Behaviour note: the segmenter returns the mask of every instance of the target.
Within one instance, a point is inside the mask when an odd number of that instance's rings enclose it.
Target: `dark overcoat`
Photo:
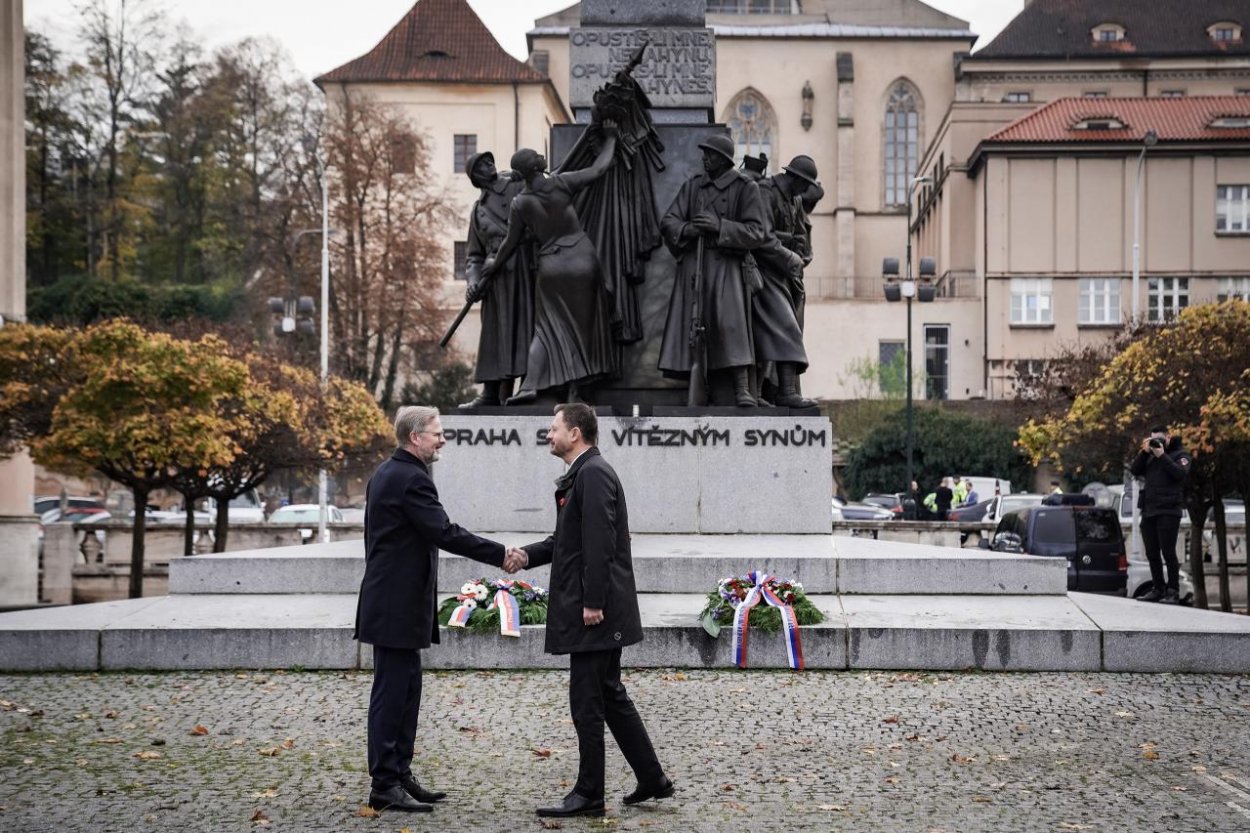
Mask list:
[[[1165,453],[1158,457],[1145,450],[1140,451],[1130,465],[1130,470],[1133,476],[1145,479],[1138,498],[1138,507],[1143,518],[1166,515],[1183,516],[1184,486],[1193,458],[1183,447],[1178,437],[1172,437],[1165,449]]]
[[[695,274],[699,272],[696,239],[683,239],[682,231],[704,209],[721,219],[719,234],[704,237],[699,316],[703,319],[708,371],[754,364],[749,293],[743,279],[742,263],[746,254],[764,244],[768,238],[765,210],[756,184],[738,170],[730,169],[714,180],[702,173],[685,182],[661,223],[664,242],[678,261],[658,362],[659,369],[668,377],[689,376],[692,362],[689,340]]]
[[[550,589],[545,648],[548,653],[559,654],[612,649],[642,642],[642,630],[633,570],[626,502],[622,486],[613,469],[594,446],[582,454],[556,483],[557,519],[555,533],[544,541],[526,546],[530,568],[551,563]],[[583,607],[604,610],[604,620],[596,626],[584,625]]]
[[[502,568],[505,546],[480,537],[451,522],[441,504],[427,465],[404,449],[397,449],[391,458],[378,467],[367,485],[365,519],[365,574],[360,588],[354,637],[359,641],[389,648],[422,649],[439,642],[436,609],[439,549]]]

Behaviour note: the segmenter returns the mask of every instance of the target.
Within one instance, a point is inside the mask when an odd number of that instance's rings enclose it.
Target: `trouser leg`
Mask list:
[[[418,651],[374,646],[374,676],[369,705],[367,740],[368,746],[367,756],[373,789],[381,791],[398,785],[402,775],[407,772],[413,755],[421,692],[421,676],[420,655]]]
[[[604,741],[605,711],[603,684],[608,663],[605,651],[575,652],[570,655],[570,684],[569,688],[571,715],[578,736],[579,756],[579,771],[574,791],[585,798],[600,799],[604,797],[605,746]]]
[[[608,657],[603,684],[605,715],[606,723],[623,755],[634,773],[639,784],[650,786],[659,784],[664,775],[645,726],[637,710],[620,679],[620,665],[621,649],[606,652]]]
[[[1166,585],[1169,590],[1179,591],[1179,563],[1177,553],[1177,544],[1181,517],[1173,515],[1156,517],[1156,530],[1158,545],[1167,574]]]
[[[1158,527],[1159,516],[1142,517],[1140,524],[1140,530],[1145,554],[1150,567],[1153,587],[1161,592],[1166,588],[1165,579],[1160,549],[1160,539]]]

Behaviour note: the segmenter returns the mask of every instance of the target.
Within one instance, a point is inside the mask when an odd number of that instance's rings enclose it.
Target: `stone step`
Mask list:
[[[632,546],[637,587],[641,593],[706,593],[722,578],[759,568],[802,583],[809,594],[1050,595],[1066,594],[1066,565],[1063,560],[830,535],[668,535],[634,534]],[[283,594],[356,592],[364,573],[362,540],[195,556],[171,561],[169,584],[171,594]],[[479,563],[444,553],[439,560],[439,592],[453,593],[470,578],[495,577],[500,572]],[[482,533],[508,545],[524,545],[539,539],[533,532]],[[518,577],[545,586],[549,575],[548,566],[520,573]]]
[[[826,623],[801,630],[803,652],[809,669],[1050,670],[1250,673],[1250,617],[1073,593],[1065,596],[950,596],[816,595],[812,599],[828,617]],[[370,649],[352,640],[355,594],[327,595],[184,595],[0,614],[0,671],[172,670],[238,668],[352,669],[371,666]],[[731,667],[729,631],[713,640],[697,621],[703,594],[645,594],[640,597],[646,640],[625,650],[624,664],[634,667]],[[431,668],[562,668],[568,660],[543,653],[543,626],[526,626],[520,639],[443,629],[442,643],[423,654]],[[785,668],[782,637],[753,631],[750,640],[750,668]]]

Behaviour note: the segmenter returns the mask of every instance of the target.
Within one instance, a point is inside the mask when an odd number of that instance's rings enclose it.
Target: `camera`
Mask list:
[[[1162,439],[1158,438],[1151,438],[1149,441],[1149,447],[1156,449],[1161,449],[1164,447],[1164,443]]]

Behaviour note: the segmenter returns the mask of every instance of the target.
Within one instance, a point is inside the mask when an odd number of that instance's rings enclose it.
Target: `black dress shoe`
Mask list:
[[[407,794],[419,802],[430,804],[443,800],[446,796],[446,792],[427,790],[421,785],[411,775],[401,778],[400,786]]]
[[[1152,587],[1152,589],[1139,597],[1139,601],[1148,602],[1159,602],[1165,594],[1157,588]]]
[[[537,400],[537,392],[532,390],[527,390],[523,389],[515,395],[508,398],[504,404],[507,406],[514,406],[532,403]]]
[[[603,816],[605,812],[605,804],[603,799],[591,799],[575,793],[571,793],[559,806],[537,808],[537,815],[543,817]]]
[[[378,811],[389,810],[408,812],[431,812],[433,808],[428,804],[423,804],[416,801],[401,786],[397,785],[383,791],[371,790],[368,803],[371,808]]]
[[[1168,588],[1162,597],[1159,601],[1163,604],[1180,605],[1179,593],[1177,589]]]
[[[639,785],[634,791],[624,797],[623,803],[627,805],[633,805],[653,798],[658,799],[672,797],[674,793],[674,786],[670,778],[664,777],[658,784],[650,786]]]

